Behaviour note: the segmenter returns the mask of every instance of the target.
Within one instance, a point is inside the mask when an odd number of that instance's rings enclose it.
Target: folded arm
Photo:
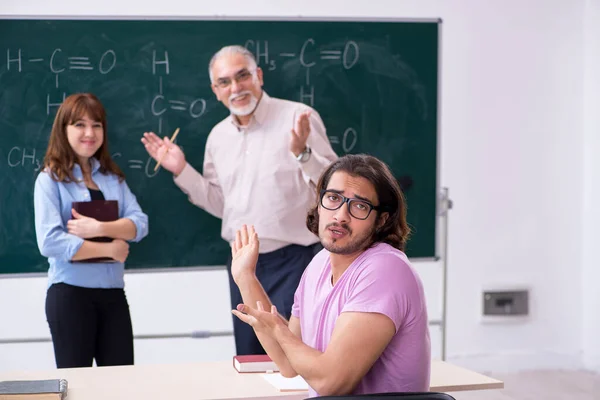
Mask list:
[[[108,257],[112,256],[110,243],[94,243],[67,232],[66,228],[61,215],[60,202],[60,194],[57,185],[46,172],[42,172],[36,180],[34,191],[34,206],[35,226],[37,242],[40,253],[45,257],[50,257],[65,260],[77,260],[95,257]]]
[[[120,184],[120,191],[119,212],[120,218],[114,221],[99,221],[94,218],[81,214],[74,209],[71,210],[73,218],[67,222],[67,232],[85,239],[99,237],[106,237],[128,241],[138,242],[148,234],[148,219],[147,214],[143,213],[135,197],[123,180]]]
[[[106,222],[102,222],[100,228],[100,236],[131,241],[136,238],[137,229],[135,223],[131,219],[127,218],[121,218],[115,221]]]
[[[275,338],[293,369],[306,380],[309,385],[320,395],[342,395],[351,393],[356,386],[369,370],[380,356],[395,334],[395,326],[391,319],[382,314],[370,313],[344,312],[338,318],[329,344],[324,353],[305,344],[297,337],[285,329],[275,329]]]
[[[71,259],[73,261],[86,260],[92,258],[102,257],[106,257],[115,258],[113,247],[111,243],[100,243],[87,240],[84,240],[81,246],[73,256]]]

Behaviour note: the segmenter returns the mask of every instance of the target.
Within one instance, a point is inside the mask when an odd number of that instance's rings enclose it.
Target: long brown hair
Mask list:
[[[322,189],[326,189],[333,174],[338,171],[343,171],[354,177],[362,177],[372,183],[376,191],[379,203],[383,210],[378,211],[377,222],[384,211],[390,214],[382,227],[376,230],[372,239],[372,243],[383,242],[403,251],[410,234],[410,230],[406,218],[406,202],[401,188],[386,164],[372,156],[361,154],[348,154],[333,162],[321,176],[317,185],[317,202],[307,215],[306,223],[309,230],[318,236],[319,217],[318,210],[321,198],[320,194]]]
[[[86,116],[95,121],[101,122],[103,130],[103,143],[93,156],[100,162],[100,172],[105,174],[112,173],[118,176],[120,181],[125,180],[125,175],[116,163],[112,160],[108,148],[106,113],[104,107],[98,98],[90,93],[77,93],[69,96],[65,99],[59,108],[53,124],[46,153],[44,159],[44,167],[48,169],[53,180],[60,182],[76,182],[73,172],[74,165],[79,162],[77,156],[68,141],[66,129],[70,125]]]

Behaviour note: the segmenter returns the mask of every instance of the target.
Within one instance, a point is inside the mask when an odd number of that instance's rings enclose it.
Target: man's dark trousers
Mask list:
[[[306,267],[310,262],[315,254],[323,248],[318,242],[317,244],[309,246],[303,246],[292,244],[269,253],[259,254],[256,270],[256,275],[273,304],[277,307],[279,313],[289,320],[294,299],[294,294],[299,284],[302,275]],[[253,328],[233,315],[233,321],[236,350],[236,355],[266,354],[254,332]],[[231,255],[227,262],[227,266],[230,283],[230,294],[232,310],[242,302],[241,294],[231,275]]]

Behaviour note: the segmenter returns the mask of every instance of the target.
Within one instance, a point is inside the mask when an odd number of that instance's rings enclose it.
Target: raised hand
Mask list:
[[[185,156],[180,147],[170,141],[168,137],[161,139],[155,134],[152,132],[145,132],[141,140],[148,154],[157,162],[162,159],[161,166],[176,175],[179,175],[184,168],[186,164]],[[166,151],[168,153],[163,157],[163,155]]]
[[[259,241],[258,236],[253,226],[249,228],[244,224],[241,229],[236,232],[236,238],[231,247],[232,255],[232,261],[231,270],[234,281],[239,284],[242,279],[255,276],[256,267],[259,251]]]
[[[290,151],[296,156],[303,152],[306,146],[307,140],[310,134],[310,124],[309,119],[310,115],[310,111],[305,111],[299,115],[295,123],[295,127],[291,130],[290,145]]]

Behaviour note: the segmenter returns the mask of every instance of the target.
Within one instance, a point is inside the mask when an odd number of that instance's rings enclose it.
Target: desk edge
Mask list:
[[[435,387],[430,388],[431,391],[442,392],[472,391],[476,391],[488,389],[504,389],[504,382],[498,381],[499,382],[494,382],[482,384],[475,384],[453,385],[443,385]]]

